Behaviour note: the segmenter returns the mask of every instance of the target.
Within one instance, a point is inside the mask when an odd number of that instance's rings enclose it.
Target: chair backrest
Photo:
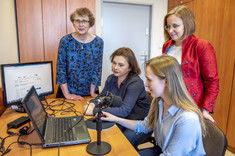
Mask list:
[[[215,125],[217,124],[215,124],[209,120],[205,120],[205,122],[207,130],[207,135],[203,139],[203,143],[205,151],[207,156],[224,156],[227,146],[227,139],[226,137],[220,128]]]

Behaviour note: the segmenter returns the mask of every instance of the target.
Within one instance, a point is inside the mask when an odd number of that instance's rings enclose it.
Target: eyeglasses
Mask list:
[[[180,25],[174,24],[172,25],[165,25],[165,27],[164,27],[166,31],[170,30],[172,27],[173,30],[177,29]]]
[[[88,23],[90,21],[86,20],[82,20],[76,19],[74,21],[75,24],[83,24],[83,25]]]

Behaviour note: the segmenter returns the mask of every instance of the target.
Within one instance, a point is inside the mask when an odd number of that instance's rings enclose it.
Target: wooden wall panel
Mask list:
[[[186,2],[180,5],[188,6],[194,14],[196,17],[195,5],[195,3],[196,5],[195,0],[191,0],[191,1]],[[175,8],[177,6],[172,6],[174,7],[169,7],[168,10],[168,12]]]
[[[234,27],[235,23],[234,13],[235,7],[235,1],[233,0],[226,0],[226,3],[224,11],[225,15],[224,16],[223,24],[224,26],[222,30],[223,32],[222,37],[221,48],[220,53],[221,53],[220,57],[225,61],[220,63],[222,64],[223,62],[223,67],[221,70],[221,75],[224,75],[222,80],[221,87],[223,87],[224,92],[220,92],[222,96],[219,98],[224,98],[225,94],[227,94],[228,93],[224,91],[226,90],[231,91],[229,100],[230,100],[229,113],[227,114],[222,114],[224,115],[228,115],[227,131],[226,136],[227,134],[228,144],[228,148],[235,153],[235,101],[235,43],[235,35],[234,37],[235,31]],[[231,81],[231,80],[226,77],[228,76],[233,76],[232,80],[232,83],[226,82],[224,81],[228,80]],[[217,117],[221,116],[222,115],[218,112]],[[223,100],[225,99],[220,99]]]
[[[191,1],[195,1],[193,0],[168,0],[168,8],[174,8],[175,6],[182,5],[182,4],[187,3]]]
[[[234,97],[235,93],[235,62],[234,65],[234,69],[233,82],[233,86],[231,96],[232,94],[231,98],[231,102],[229,112],[228,124],[227,131],[228,147],[228,149],[232,151],[234,154],[235,152],[235,134],[234,136],[235,128],[235,95]]]
[[[19,45],[20,61],[21,62],[41,61],[44,60],[43,45],[43,39],[42,35],[43,35],[42,25],[41,0],[16,0],[17,18],[18,38]]]
[[[0,88],[0,116],[1,116],[5,109],[5,107],[3,101],[3,97],[2,88]]]
[[[74,12],[77,8],[86,7],[90,9],[93,14],[94,18],[96,14],[95,13],[95,0],[66,0],[67,2],[67,34],[75,31],[73,26],[70,20],[70,16],[72,12]],[[95,24],[91,29],[90,27],[90,32],[94,34],[95,34]]]
[[[43,33],[45,58],[45,60],[53,61],[53,66],[54,86],[55,94],[57,91],[58,85],[56,85],[56,66],[58,49],[59,43],[61,38],[65,35],[66,35],[66,6],[65,0],[42,0],[43,20]],[[53,95],[49,97],[55,97],[56,94]]]
[[[181,3],[180,2],[179,0],[168,0],[168,8],[173,8],[176,6],[177,6]],[[171,10],[172,9],[170,9],[170,10]],[[169,11],[168,10],[168,12],[169,12]]]
[[[213,115],[218,125],[223,131],[226,134],[227,125],[229,108],[230,102],[232,78],[233,76],[233,66],[234,56],[231,52],[235,50],[234,46],[232,47],[232,37],[234,40],[234,36],[230,35],[235,33],[231,23],[232,15],[227,15],[229,14],[228,10],[230,6],[229,5],[229,0],[225,1],[203,0],[197,0],[197,13],[196,17],[197,27],[196,35],[209,41],[213,46],[215,48],[217,60],[220,83],[220,89],[218,97],[215,104],[215,111]],[[210,6],[213,5],[213,7]]]
[[[54,85],[56,82],[56,65],[58,49],[60,39],[65,35],[74,31],[72,24],[69,18],[70,14],[76,9],[80,7],[88,7],[92,11],[95,17],[95,0],[16,0],[16,5],[18,34],[19,48],[20,62],[31,62],[49,60],[53,61],[53,65]],[[95,26],[90,29],[91,33],[95,33]],[[55,85],[55,92],[56,94],[58,86]],[[55,97],[55,95],[49,97]]]

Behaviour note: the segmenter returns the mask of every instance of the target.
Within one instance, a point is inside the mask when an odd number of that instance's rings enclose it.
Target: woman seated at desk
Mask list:
[[[141,72],[137,61],[135,56],[133,52],[130,48],[123,47],[118,49],[114,51],[110,58],[112,63],[112,70],[113,74],[109,75],[106,81],[104,89],[102,91],[101,95],[106,93],[108,91],[115,95],[120,96],[123,102],[118,106],[109,107],[102,110],[110,113],[115,115],[121,117],[134,120],[140,120],[144,119],[147,115],[149,110],[150,104],[149,106],[144,85],[143,80],[138,76]],[[127,138],[131,143],[135,147],[145,139],[151,135],[151,133],[145,134],[137,134],[132,130],[127,129],[121,126],[119,127]],[[98,108],[95,104],[90,102],[89,106],[86,111],[87,104],[84,110],[86,110],[85,115],[94,115],[98,112]]]
[[[123,126],[133,130],[138,133],[147,133],[151,130],[155,131],[154,132],[155,139],[157,143],[157,147],[150,148],[139,151],[140,155],[146,155],[150,156],[154,155],[171,155],[178,156],[193,155],[197,156],[201,155],[205,155],[202,139],[202,135],[204,135],[206,131],[203,117],[202,113],[187,91],[184,83],[180,66],[177,60],[171,56],[163,55],[152,59],[146,62],[146,81],[145,86],[149,88],[151,95],[154,99],[152,102],[150,110],[148,115],[143,121],[137,120],[138,121],[124,119],[110,114],[111,113],[103,112],[104,117],[100,119],[107,121],[113,121]]]

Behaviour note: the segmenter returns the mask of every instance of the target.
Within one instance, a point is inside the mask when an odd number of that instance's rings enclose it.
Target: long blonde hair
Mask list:
[[[167,83],[167,87],[166,87],[168,94],[169,92],[169,97],[172,103],[178,107],[183,109],[184,110],[194,112],[199,115],[198,116],[201,124],[202,133],[204,137],[206,133],[206,130],[203,115],[201,111],[196,104],[189,94],[183,80],[182,71],[181,73],[181,68],[178,62],[174,57],[165,54],[160,56],[153,58],[145,63],[146,67],[150,67],[153,73],[161,79],[165,79],[166,77]],[[160,99],[161,98],[157,98],[152,102],[151,107],[148,116],[148,121],[149,121],[148,125],[150,129],[154,128],[156,126],[156,122],[158,119],[158,103]]]

